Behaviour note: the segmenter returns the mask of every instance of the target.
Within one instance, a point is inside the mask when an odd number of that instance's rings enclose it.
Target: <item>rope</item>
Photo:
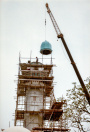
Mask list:
[[[45,41],[46,39],[46,7],[45,9]]]

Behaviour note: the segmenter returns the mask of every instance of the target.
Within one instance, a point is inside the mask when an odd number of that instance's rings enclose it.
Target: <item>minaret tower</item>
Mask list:
[[[52,55],[50,59],[50,64],[45,64],[43,63],[44,55],[48,55],[52,53],[52,49],[51,44],[47,41],[45,40],[41,45],[40,52],[42,55],[42,62],[39,62],[39,60],[36,56],[36,61],[31,61],[32,59],[27,62],[29,63],[21,63],[21,60],[19,56],[19,71],[18,76],[17,93],[17,97],[15,115],[15,126],[23,126],[31,131],[31,130],[44,131],[49,131],[49,132],[53,130],[54,131],[67,131],[69,130],[65,128],[61,128],[63,127],[57,124],[61,124],[59,122],[61,116],[62,118],[63,109],[62,111],[62,106],[64,102],[63,100],[60,102],[56,102],[54,95],[53,80],[52,69],[54,65],[52,63]]]

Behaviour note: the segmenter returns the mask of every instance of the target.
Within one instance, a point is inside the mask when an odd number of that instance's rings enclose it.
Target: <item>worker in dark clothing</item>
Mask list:
[[[36,57],[36,63],[38,63],[38,57]]]

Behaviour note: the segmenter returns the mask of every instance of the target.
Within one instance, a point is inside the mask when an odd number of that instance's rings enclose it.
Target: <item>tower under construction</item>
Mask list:
[[[62,97],[59,101],[56,101],[54,94],[54,87],[53,78],[54,80],[53,73],[53,66],[55,66],[52,62],[52,57],[51,52],[52,54],[52,49],[51,45],[48,41],[44,41],[41,45],[40,52],[42,55],[41,63],[40,60],[37,56],[34,60],[36,61],[31,61],[34,59],[30,58],[27,62],[23,63],[22,64],[22,59],[19,55],[19,69],[18,74],[17,93],[16,107],[15,114],[15,120],[14,125],[17,126],[22,126],[30,130],[31,131],[37,130],[38,131],[45,131],[43,132],[49,131],[47,132],[56,131],[66,131],[70,130],[68,129],[65,110],[66,110],[66,99],[65,101]],[[44,55],[51,55],[50,59],[49,57],[50,61],[49,64],[45,64],[43,60],[44,60]]]

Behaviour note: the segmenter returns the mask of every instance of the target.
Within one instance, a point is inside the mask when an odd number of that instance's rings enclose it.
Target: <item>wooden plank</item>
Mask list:
[[[45,80],[41,79],[43,80],[31,79],[18,79],[21,80],[25,80],[29,81],[27,80],[32,81],[42,81],[49,82],[47,81],[52,82],[54,81],[52,80]]]
[[[47,113],[58,112],[63,112],[63,110],[61,109],[42,109],[39,111]]]
[[[42,72],[49,72],[49,70],[45,70],[41,71],[37,70],[30,70],[26,69],[28,70],[19,70],[21,71],[32,72],[38,73],[37,72],[39,73]]]
[[[71,129],[59,128],[46,128],[40,127],[36,127],[32,129],[35,130],[42,130],[45,131],[43,130],[48,131],[69,131]]]

